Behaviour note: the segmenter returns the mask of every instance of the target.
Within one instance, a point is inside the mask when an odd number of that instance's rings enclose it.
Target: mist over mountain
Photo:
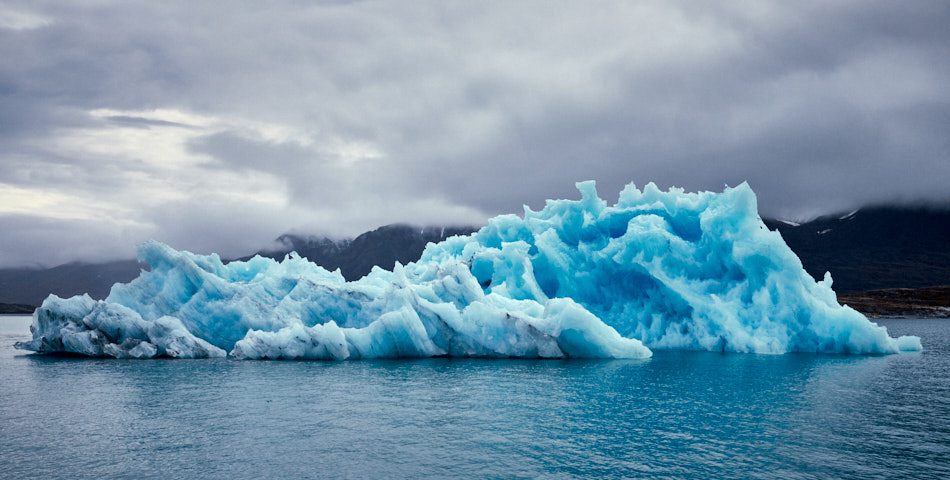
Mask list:
[[[817,279],[821,279],[826,271],[832,272],[835,290],[838,294],[886,288],[911,288],[950,284],[950,207],[936,208],[893,206],[877,206],[821,217],[802,223],[764,219],[769,228],[780,232],[787,243],[800,258],[805,269]],[[440,242],[450,236],[468,234],[478,229],[474,226],[424,227],[394,223],[349,239],[337,240],[319,236],[284,234],[277,238],[274,244],[250,255],[235,260],[245,260],[258,255],[280,260],[293,251],[331,271],[337,269],[350,281],[361,278],[375,266],[390,270],[397,261],[404,264],[417,260],[428,242]],[[51,292],[63,297],[86,293],[95,298],[105,298],[115,282],[127,282],[136,277],[143,267],[133,259],[99,264],[71,263],[47,269],[0,269],[0,303],[20,305],[20,312],[27,306],[38,306]]]

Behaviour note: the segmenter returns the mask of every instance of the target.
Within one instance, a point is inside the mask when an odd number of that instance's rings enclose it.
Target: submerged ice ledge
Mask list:
[[[229,356],[244,359],[337,359],[400,357],[647,358],[653,348],[765,353],[810,352],[879,354],[922,349],[918,336],[894,338],[855,310],[838,305],[829,275],[815,283],[777,232],[767,230],[758,215],[754,192],[745,184],[719,192],[684,193],[680,188],[664,192],[649,183],[642,191],[628,184],[612,207],[598,197],[593,182],[581,182],[581,200],[549,200],[543,210],[496,217],[476,233],[428,245],[419,261],[387,271],[377,268],[359,281],[346,282],[338,271],[330,272],[292,253],[281,262],[261,257],[224,264],[217,255],[195,255],[152,241],[139,245],[137,256],[151,267],[128,284],[116,284],[103,302],[84,295],[65,299],[51,295],[34,314],[32,341],[17,343],[17,348],[44,353],[63,352],[123,358],[196,358]]]

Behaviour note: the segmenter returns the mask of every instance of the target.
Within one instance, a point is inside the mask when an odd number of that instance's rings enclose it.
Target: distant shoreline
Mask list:
[[[32,314],[37,307],[35,306],[24,304],[14,304],[0,303],[0,314],[12,314],[27,315]]]
[[[840,304],[849,306],[871,318],[896,318],[907,317],[930,318],[950,318],[950,285],[916,288],[893,288],[843,294],[837,297]]]

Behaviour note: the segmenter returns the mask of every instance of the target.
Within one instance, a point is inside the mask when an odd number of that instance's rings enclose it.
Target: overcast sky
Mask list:
[[[746,180],[756,190],[762,215],[800,219],[869,203],[950,200],[950,1],[610,1],[212,2],[0,1],[0,266],[132,257],[134,245],[151,237],[188,250],[236,255],[253,252],[286,231],[350,236],[386,223],[477,224],[498,213],[521,213],[523,203],[538,209],[546,198],[577,198],[574,182],[595,178],[601,196],[612,203],[625,183],[714,191]]]

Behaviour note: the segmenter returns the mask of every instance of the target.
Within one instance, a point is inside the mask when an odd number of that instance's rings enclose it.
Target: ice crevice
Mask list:
[[[598,196],[593,182],[580,182],[581,200],[548,200],[543,210],[495,217],[477,232],[429,244],[418,261],[386,270],[378,268],[353,283],[293,253],[280,262],[261,257],[226,264],[216,255],[198,255],[149,240],[138,247],[138,259],[151,267],[129,283],[115,285],[106,299],[98,301],[85,295],[64,299],[51,295],[33,315],[32,340],[18,343],[17,348],[43,353],[67,352],[99,357],[136,358],[173,357],[177,358],[298,359],[332,360],[407,357],[648,358],[656,348],[778,354],[792,352],[883,354],[922,349],[919,337],[890,338],[886,330],[849,307],[838,304],[830,275],[816,283],[777,232],[768,230],[758,216],[755,195],[747,183],[718,192],[662,191],[652,183],[641,189],[628,184],[612,206]]]

